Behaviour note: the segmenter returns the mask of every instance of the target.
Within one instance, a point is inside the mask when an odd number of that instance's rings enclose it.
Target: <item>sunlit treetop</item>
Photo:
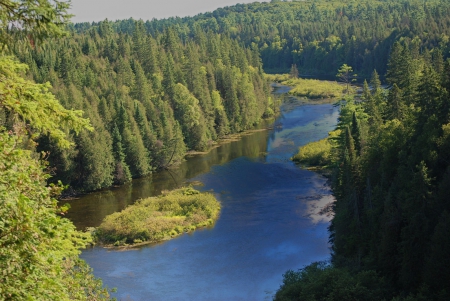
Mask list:
[[[48,37],[57,37],[66,34],[65,25],[71,17],[67,12],[71,1],[45,0],[0,0],[0,55],[0,104],[0,109],[4,109],[15,119],[13,123],[24,122],[27,129],[31,129],[34,134],[47,134],[62,147],[69,147],[70,143],[66,138],[66,130],[73,130],[77,133],[83,129],[92,130],[88,119],[83,119],[81,111],[67,110],[56,100],[53,94],[49,92],[50,84],[37,84],[20,76],[28,69],[26,65],[20,63],[12,57],[5,56],[11,46],[20,41],[27,39],[30,43]]]
[[[69,129],[78,133],[83,129],[93,130],[88,119],[82,118],[83,111],[65,109],[55,98],[53,94],[49,92],[50,85],[48,83],[44,84],[37,84],[22,77],[18,74],[26,70],[27,66],[19,63],[13,57],[0,56],[0,109],[4,108],[16,117],[17,121],[22,121],[33,128],[32,132],[36,134],[47,134],[62,147],[69,147],[71,143],[66,138],[66,130]]]
[[[70,0],[66,1],[52,0],[0,0],[0,47],[3,51],[6,46],[23,39],[27,37],[31,43],[46,37],[59,36],[66,34],[65,26],[69,21],[71,16],[67,11],[70,6]]]

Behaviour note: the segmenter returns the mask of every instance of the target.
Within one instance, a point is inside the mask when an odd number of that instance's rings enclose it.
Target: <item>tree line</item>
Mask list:
[[[219,137],[249,129],[263,118],[273,115],[275,108],[269,96],[269,86],[264,77],[258,51],[243,47],[235,40],[228,36],[204,31],[200,28],[189,38],[183,38],[172,26],[159,33],[149,35],[142,21],[133,21],[133,29],[126,33],[116,30],[129,21],[110,22],[106,20],[96,25],[72,26],[69,37],[37,44],[18,45],[15,49],[16,55],[29,66],[28,76],[37,82],[51,82],[52,91],[65,107],[83,110],[95,128],[94,132],[83,132],[76,136],[68,133],[76,147],[62,150],[49,136],[43,136],[39,141],[38,151],[48,151],[48,160],[54,169],[54,177],[78,190],[89,191],[124,183],[135,177],[141,177],[161,168],[166,168],[181,160],[188,150],[207,150]]]
[[[189,38],[199,27],[203,30],[226,35],[239,41],[246,46],[260,51],[265,71],[269,73],[287,73],[293,64],[297,66],[299,73],[304,75],[327,76],[334,76],[338,68],[345,63],[353,67],[356,73],[367,79],[375,68],[383,79],[387,69],[386,65],[392,45],[398,39],[412,40],[416,38],[421,49],[428,49],[440,47],[442,52],[447,56],[449,49],[449,37],[450,5],[448,1],[434,0],[421,1],[409,0],[383,0],[347,1],[343,2],[321,0],[317,1],[275,1],[264,3],[239,4],[192,17],[145,21],[145,29],[153,35],[173,25],[183,38]],[[119,30],[127,33],[133,29],[132,19],[121,23]]]

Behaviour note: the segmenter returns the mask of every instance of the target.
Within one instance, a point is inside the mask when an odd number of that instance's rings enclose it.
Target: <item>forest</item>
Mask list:
[[[348,97],[342,106],[337,130],[331,133],[328,142],[323,141],[306,146],[303,154],[295,155],[297,159],[320,165],[327,165],[332,172],[331,183],[336,200],[333,210],[335,215],[329,227],[332,256],[331,263],[315,263],[296,272],[288,271],[284,276],[284,282],[275,299],[280,300],[322,300],[327,297],[333,300],[348,299],[363,300],[446,300],[450,297],[448,288],[450,264],[448,257],[450,246],[449,210],[450,206],[447,190],[449,183],[449,123],[450,59],[444,60],[439,47],[421,54],[414,43],[395,42],[390,55],[386,77],[388,88],[382,88],[378,74],[375,70],[368,84],[365,80],[361,99]],[[331,281],[330,288],[322,290],[319,284]],[[317,283],[311,287],[311,280]]]
[[[238,41],[247,47],[260,50],[265,73],[288,73],[292,64],[296,64],[300,74],[334,79],[337,70],[344,63],[351,66],[363,78],[369,78],[375,68],[383,80],[387,70],[387,62],[393,43],[399,40],[414,40],[421,51],[438,47],[446,54],[450,50],[448,46],[450,17],[450,5],[449,1],[429,0],[424,1],[402,0],[331,1],[327,0],[311,1],[275,1],[268,3],[260,3],[242,4],[218,9],[213,12],[201,14],[194,17],[179,18],[175,17],[162,20],[153,20],[145,22],[146,30],[153,35],[169,27],[175,28],[182,37],[188,37],[198,28],[211,32],[223,34]],[[124,32],[133,31],[133,20],[123,21],[119,31]],[[84,24],[77,24],[81,29]]]
[[[450,8],[449,3],[432,0],[423,4],[413,1],[372,1],[341,4],[331,1],[254,3],[223,8],[193,17],[145,21],[132,19],[112,22],[107,20],[97,23],[69,24],[69,36],[43,42],[15,45],[14,52],[18,58],[29,66],[28,77],[39,83],[50,82],[54,94],[65,107],[82,110],[97,130],[71,138],[77,147],[64,151],[45,135],[39,139],[38,151],[46,151],[56,179],[72,187],[66,193],[96,190],[125,183],[134,178],[145,176],[156,170],[167,168],[182,160],[187,151],[209,149],[220,137],[251,128],[263,118],[271,117],[277,109],[270,97],[268,81],[263,72],[288,71],[294,64],[300,74],[334,77],[340,66],[345,63],[351,66],[361,81],[375,70],[385,79],[389,54],[395,41],[414,44],[418,52],[426,52],[437,47],[443,54],[448,53],[448,35]]]
[[[327,151],[315,160],[331,169],[332,189],[337,201],[333,204],[334,217],[330,225],[331,262],[316,262],[298,271],[287,271],[274,300],[450,300],[450,202],[446,191],[450,181],[450,101],[450,4],[446,1],[369,0],[365,1],[304,1],[240,4],[192,17],[145,21],[128,20],[70,24],[66,2],[23,0],[19,1],[0,1],[0,150],[0,266],[4,276],[0,283],[0,299],[27,300],[44,296],[56,300],[109,298],[108,292],[78,257],[79,250],[91,241],[89,235],[76,230],[72,223],[61,217],[67,209],[56,200],[66,184],[76,191],[91,191],[121,184],[175,164],[190,150],[208,150],[220,137],[248,129],[277,112],[265,73],[288,72],[294,64],[301,76],[334,76],[343,64],[350,65],[363,83],[362,96],[348,96],[339,103],[341,110],[337,131],[319,145]],[[8,25],[19,21],[17,29]]]
[[[42,136],[39,140],[37,150],[47,152],[50,164],[54,169],[54,177],[78,191],[90,191],[126,183],[133,178],[145,176],[156,170],[170,167],[183,159],[186,152],[192,150],[203,151],[208,149],[221,137],[251,128],[263,118],[272,116],[276,110],[269,96],[269,86],[264,77],[258,52],[242,46],[235,40],[223,35],[206,32],[200,29],[187,39],[182,39],[173,28],[168,28],[154,36],[146,32],[143,21],[133,21],[134,28],[131,33],[117,32],[123,22],[113,22],[104,21],[97,25],[85,26],[80,30],[71,29],[69,37],[46,41],[38,45],[21,45],[16,50],[17,57],[29,66],[28,76],[37,82],[50,82],[55,95],[65,108],[82,110],[96,130],[92,132],[83,132],[76,136],[68,133],[76,148],[61,149],[51,137]]]

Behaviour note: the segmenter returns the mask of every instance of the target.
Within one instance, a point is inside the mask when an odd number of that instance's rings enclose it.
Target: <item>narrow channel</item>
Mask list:
[[[283,273],[290,269],[297,269],[312,262],[329,259],[328,232],[329,217],[318,214],[321,208],[333,200],[325,177],[298,167],[289,160],[301,145],[324,138],[336,125],[339,111],[330,103],[305,102],[288,96],[281,108],[281,113],[273,125],[273,130],[255,132],[244,136],[240,140],[221,145],[207,154],[190,157],[177,170],[155,174],[150,177],[133,181],[131,185],[88,195],[78,200],[71,201],[72,207],[70,217],[79,228],[98,225],[105,215],[120,210],[137,199],[157,194],[163,189],[171,189],[189,182],[195,184],[197,189],[214,192],[223,205],[220,217],[214,226],[183,235],[172,240],[127,251],[108,249],[97,247],[83,251],[82,256],[94,269],[94,274],[102,279],[107,286],[117,288],[116,299],[122,300],[270,300],[281,283]]]

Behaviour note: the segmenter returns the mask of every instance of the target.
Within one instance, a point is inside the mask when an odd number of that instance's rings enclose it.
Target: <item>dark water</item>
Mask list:
[[[213,190],[222,204],[221,215],[214,227],[183,235],[173,240],[128,251],[123,251],[95,248],[84,251],[82,256],[94,269],[95,275],[102,278],[106,285],[117,288],[116,297],[120,300],[269,300],[281,283],[283,273],[289,269],[297,269],[314,261],[327,259],[329,255],[327,230],[328,218],[317,214],[321,207],[332,201],[326,179],[312,172],[298,168],[289,159],[300,145],[325,137],[336,124],[338,112],[331,104],[320,104],[312,105],[295,102],[282,107],[282,116],[276,120],[274,130],[254,133],[238,141],[223,145],[206,155],[191,158],[181,166],[179,171],[154,175],[150,178],[133,181],[132,185],[111,191],[90,195],[83,199],[72,202],[72,218],[79,227],[96,226],[103,216],[121,208],[137,198],[157,193],[163,189],[170,189],[186,181],[199,181],[203,183],[199,190]]]

